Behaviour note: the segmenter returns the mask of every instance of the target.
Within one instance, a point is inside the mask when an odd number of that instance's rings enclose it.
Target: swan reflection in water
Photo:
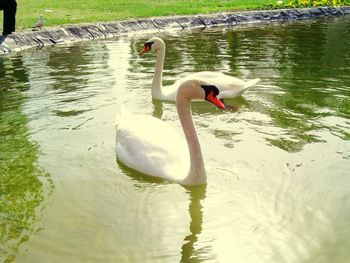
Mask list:
[[[200,260],[198,248],[196,250],[196,243],[198,242],[199,236],[202,232],[203,226],[203,206],[202,202],[205,200],[206,196],[207,189],[207,185],[201,185],[197,186],[185,186],[177,189],[185,189],[185,193],[188,197],[188,212],[190,220],[187,226],[189,227],[188,234],[183,238],[181,250],[181,258],[180,262],[190,262],[194,260]],[[167,182],[159,178],[147,176],[145,176],[142,174],[134,171],[126,166],[122,163],[117,160],[118,163],[125,174],[134,180],[134,184],[137,189],[143,189],[147,192],[155,190],[145,189],[146,188],[152,188],[155,186],[167,186]],[[179,193],[177,190],[177,194],[183,194],[183,192]],[[151,203],[147,205],[153,206]],[[169,202],[173,202],[170,199]]]
[[[202,185],[198,186],[187,187],[187,191],[190,197],[190,201],[188,210],[191,218],[190,225],[190,233],[184,239],[184,244],[181,251],[181,262],[192,262],[189,260],[197,259],[195,244],[198,240],[198,235],[202,233],[203,214],[201,201],[206,197],[206,193],[207,185]]]

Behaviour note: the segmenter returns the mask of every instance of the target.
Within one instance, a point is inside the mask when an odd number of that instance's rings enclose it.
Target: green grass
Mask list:
[[[17,0],[18,7],[17,10],[17,20],[16,29],[19,30],[29,28],[35,23],[39,15],[43,13],[47,27],[68,24],[114,21],[139,17],[178,15],[204,14],[222,11],[240,10],[263,9],[279,7],[295,7],[320,5],[345,4],[350,4],[349,0],[283,0],[283,5],[277,5],[277,0]],[[0,18],[2,21],[2,12],[0,12]]]
[[[53,26],[65,24],[71,24],[93,22],[113,21],[139,17],[163,16],[170,15],[207,13],[226,10],[241,10],[263,8],[276,1],[268,0],[17,0],[17,21],[16,28],[20,30],[31,27],[35,22],[40,14],[43,14],[46,21],[46,26]]]

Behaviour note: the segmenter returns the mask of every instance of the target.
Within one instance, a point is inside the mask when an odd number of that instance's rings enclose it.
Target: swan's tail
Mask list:
[[[255,78],[257,79],[250,80],[245,82],[244,89],[244,90],[254,85],[261,80],[259,79],[261,78]]]

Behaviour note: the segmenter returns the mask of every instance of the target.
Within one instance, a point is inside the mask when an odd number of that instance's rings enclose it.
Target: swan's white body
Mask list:
[[[220,92],[220,98],[234,98],[241,95],[246,89],[253,85],[257,83],[261,79],[257,78],[252,80],[246,81],[241,80],[241,79],[218,72],[205,71],[191,74],[179,80],[172,85],[164,88],[162,86],[162,75],[164,63],[165,55],[165,43],[160,38],[154,37],[145,43],[145,46],[141,52],[141,54],[153,49],[156,53],[156,57],[155,70],[152,83],[152,97],[156,99],[174,101],[176,97],[177,91],[181,84],[189,80],[196,80],[205,82],[210,83],[218,88]]]
[[[128,112],[124,109],[117,123],[117,137],[116,152],[118,157],[126,166],[150,176],[154,176],[181,183],[181,180],[186,176],[190,166],[190,161],[188,149],[186,142],[182,136],[171,126],[164,122],[152,116],[144,115],[139,115]]]
[[[206,176],[203,159],[197,135],[191,114],[190,101],[193,99],[207,99],[224,110],[224,105],[211,92],[208,97],[201,88],[202,82],[194,81],[189,81],[182,84],[179,89],[176,100],[176,104],[179,117],[184,132],[185,138],[181,137],[177,131],[166,123],[158,119],[151,116],[134,114],[122,109],[120,115],[117,119],[116,134],[116,153],[119,160],[129,167],[147,175],[158,177],[185,185],[196,185],[206,183]]]
[[[255,79],[247,81],[246,82],[238,78],[226,75],[220,72],[203,71],[201,72],[193,73],[179,80],[172,85],[165,88],[161,88],[159,93],[159,89],[152,87],[152,92],[154,89],[154,98],[162,100],[168,100],[172,101],[175,100],[177,91],[179,87],[184,82],[188,80],[199,80],[205,82],[211,83],[220,89],[220,98],[234,98],[239,96],[247,89],[251,86],[257,83],[260,79]]]

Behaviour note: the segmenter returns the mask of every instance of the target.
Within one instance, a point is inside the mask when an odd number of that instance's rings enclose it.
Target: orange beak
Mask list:
[[[150,45],[146,45],[140,50],[139,55],[142,55],[147,52],[151,50],[151,46]]]
[[[225,109],[225,105],[220,101],[214,93],[215,92],[211,91],[206,98],[207,100],[215,105],[219,108],[223,110]]]

